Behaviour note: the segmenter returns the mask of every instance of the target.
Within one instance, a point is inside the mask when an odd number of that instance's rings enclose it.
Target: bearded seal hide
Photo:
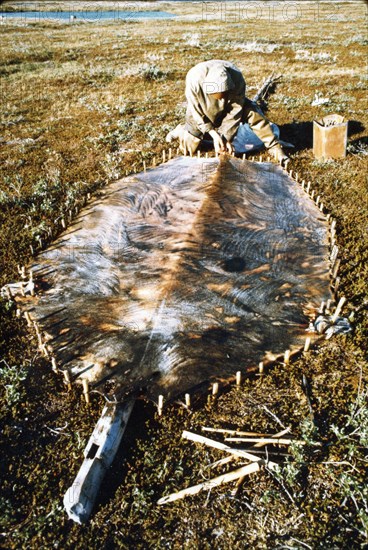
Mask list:
[[[245,372],[262,360],[273,359],[287,349],[296,350],[304,345],[306,331],[321,302],[331,298],[328,256],[328,225],[324,216],[315,204],[281,167],[269,162],[252,162],[223,155],[219,158],[177,157],[155,168],[122,179],[107,186],[101,196],[84,208],[65,232],[36,257],[32,266],[36,295],[22,299],[39,328],[60,369],[69,371],[72,381],[87,380],[91,391],[98,391],[110,402],[120,402],[142,394],[155,401],[161,393],[167,401],[209,382],[234,377],[237,371]]]

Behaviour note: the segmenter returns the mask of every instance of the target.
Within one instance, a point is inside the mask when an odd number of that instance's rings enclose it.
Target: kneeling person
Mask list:
[[[187,73],[185,91],[187,102],[186,122],[185,127],[179,125],[174,131],[168,134],[167,141],[171,141],[172,137],[179,137],[181,148],[193,154],[198,147],[205,134],[208,133],[213,139],[215,151],[220,152],[226,151],[230,153],[234,151],[232,141],[238,130],[240,123],[248,123],[253,132],[259,137],[271,154],[281,162],[288,158],[282,149],[276,137],[273,133],[270,124],[257,105],[245,97],[246,84],[241,71],[232,63],[220,60],[210,60],[196,65]]]

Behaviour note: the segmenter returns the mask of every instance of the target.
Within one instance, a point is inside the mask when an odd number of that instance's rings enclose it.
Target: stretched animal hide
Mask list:
[[[307,326],[321,301],[330,298],[328,267],[327,225],[317,207],[279,167],[269,163],[252,163],[232,158],[200,160],[186,157],[179,157],[152,170],[120,180],[106,188],[105,195],[83,211],[68,230],[50,247],[38,256],[33,266],[37,295],[32,300],[31,316],[39,322],[61,368],[69,368],[74,379],[86,378],[94,389],[110,400],[122,400],[128,395],[143,393],[155,400],[160,393],[169,400],[207,381],[234,376],[237,370],[245,371],[260,361],[303,345]]]

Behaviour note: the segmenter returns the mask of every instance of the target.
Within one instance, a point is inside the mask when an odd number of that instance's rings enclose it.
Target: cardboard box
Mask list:
[[[319,120],[315,120],[313,123],[313,152],[316,159],[336,159],[346,157],[347,136],[348,122],[344,121],[344,117],[340,115],[335,114],[326,116]]]

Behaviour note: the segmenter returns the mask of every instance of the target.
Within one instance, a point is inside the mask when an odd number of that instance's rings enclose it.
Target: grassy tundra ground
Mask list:
[[[263,548],[360,548],[366,541],[368,525],[367,490],[364,479],[368,415],[366,403],[367,341],[368,220],[366,79],[366,9],[364,3],[281,2],[241,11],[238,4],[226,4],[226,11],[219,12],[219,4],[187,4],[174,2],[156,6],[181,16],[176,20],[75,24],[18,22],[1,26],[0,234],[1,284],[18,279],[17,266],[30,260],[30,248],[49,226],[56,232],[57,223],[77,200],[140,166],[162,152],[166,132],[184,118],[184,75],[193,64],[212,57],[233,60],[245,73],[250,97],[264,77],[275,71],[284,75],[269,101],[268,116],[280,124],[283,139],[296,143],[292,166],[312,181],[337,223],[337,240],[341,251],[340,292],[347,297],[346,315],[354,311],[351,334],[333,338],[286,367],[279,363],[261,378],[248,378],[240,389],[223,393],[212,406],[199,397],[192,414],[171,405],[162,419],[155,417],[151,404],[141,402],[137,405],[126,440],[109,473],[90,524],[81,528],[68,521],[62,509],[62,497],[81,464],[83,449],[103,405],[96,396],[88,409],[77,391],[67,392],[62,382],[39,355],[35,341],[26,330],[25,323],[16,318],[13,302],[1,300],[0,352],[2,441],[1,542],[4,548]],[[179,439],[183,427],[198,432],[203,424],[272,433],[288,425],[307,445],[293,446],[286,463],[277,475],[264,471],[249,477],[234,497],[229,485],[159,509],[155,503],[163,495],[219,474],[209,465],[223,456]],[[312,119],[335,111],[351,120],[348,158],[332,162],[315,162],[311,149]],[[316,91],[330,101],[321,107],[310,106]],[[301,382],[303,374],[308,381],[313,417]]]

